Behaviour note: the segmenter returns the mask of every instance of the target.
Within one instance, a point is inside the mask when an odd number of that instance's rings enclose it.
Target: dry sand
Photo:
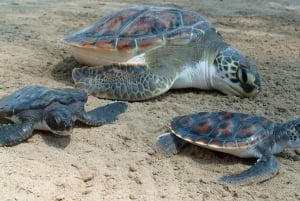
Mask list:
[[[119,120],[113,124],[92,128],[77,126],[71,138],[60,138],[47,133],[38,131],[28,141],[12,147],[0,148],[0,200],[133,200],[294,200],[300,200],[300,160],[299,152],[290,148],[277,156],[280,162],[280,172],[278,176],[261,184],[244,186],[221,185],[215,182],[220,176],[241,171],[249,167],[255,160],[238,158],[188,145],[179,155],[168,157],[156,152],[154,144],[156,137],[167,129],[168,122],[175,116],[200,111],[215,111],[224,110],[260,114],[277,121],[282,121],[300,116],[300,67],[300,0],[255,0],[251,1],[243,0],[222,1],[212,0],[200,0],[164,2],[153,0],[150,5],[163,6],[175,6],[179,8],[192,9],[200,13],[210,20],[221,32],[226,41],[244,53],[258,68],[262,81],[262,92],[255,98],[245,99],[224,96],[216,92],[209,92],[194,90],[173,90],[164,95],[149,101],[129,103],[128,111],[120,116]],[[104,16],[122,8],[145,4],[149,2],[130,0],[117,2],[113,1],[89,0],[85,1],[77,0],[1,0],[0,8],[0,97],[20,87],[30,84],[38,84],[54,87],[72,87],[71,68],[80,66],[71,56],[68,48],[59,41],[63,37],[94,22]],[[111,102],[90,96],[87,106],[88,109]]]

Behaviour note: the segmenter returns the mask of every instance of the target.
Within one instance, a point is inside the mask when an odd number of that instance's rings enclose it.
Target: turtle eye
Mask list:
[[[58,115],[56,118],[55,116],[55,121],[58,126],[61,122],[61,119]]]
[[[247,83],[248,79],[248,74],[246,70],[244,69],[240,69],[240,67],[237,73],[238,79],[243,83]]]
[[[52,131],[57,132],[68,130],[70,130],[71,129],[73,125],[72,114],[68,109],[64,108],[55,108],[45,114],[45,120],[47,124]]]
[[[300,132],[300,124],[297,124],[295,127],[296,130],[299,134]]]

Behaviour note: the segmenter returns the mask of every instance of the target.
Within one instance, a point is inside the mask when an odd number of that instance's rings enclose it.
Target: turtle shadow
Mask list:
[[[224,168],[223,170],[221,169],[217,171],[224,175],[225,175],[227,170],[225,167],[228,166],[232,166],[240,164],[251,166],[258,160],[255,158],[240,158],[226,153],[215,151],[197,146],[192,144],[186,144],[178,154],[183,156],[190,157],[191,159],[199,164],[212,165],[219,167],[219,166],[223,166]],[[214,169],[211,171],[215,171]]]
[[[71,140],[71,136],[62,136],[58,135],[48,132],[39,132],[40,135],[45,143],[49,146],[61,149],[64,149],[70,144]]]
[[[73,56],[69,56],[69,57],[64,58],[59,62],[53,66],[53,68],[51,72],[51,77],[52,75],[53,79],[59,82],[61,82],[69,86],[72,86],[73,84],[72,75],[72,71],[73,69],[78,67],[82,67],[83,65],[76,61],[76,60]]]
[[[72,137],[74,134],[74,132],[69,135],[65,136],[54,134],[50,132],[40,132],[42,138],[45,143],[49,146],[51,146],[57,148],[63,149],[65,148],[71,143]],[[74,129],[80,128],[84,129],[88,129],[92,127],[81,122],[76,122],[76,124],[74,127]]]

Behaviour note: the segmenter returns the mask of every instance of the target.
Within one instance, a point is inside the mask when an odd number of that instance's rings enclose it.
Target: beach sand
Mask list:
[[[90,201],[103,200],[170,200],[174,201],[203,200],[240,200],[273,200],[300,200],[300,150],[288,149],[277,155],[280,165],[280,170],[277,176],[265,182],[255,185],[238,186],[232,185],[222,185],[215,182],[223,175],[238,173],[254,164],[255,159],[242,159],[190,145],[185,147],[178,155],[167,156],[156,151],[155,142],[157,136],[166,131],[169,123],[173,117],[200,111],[231,111],[262,115],[279,122],[298,117],[300,113],[300,5],[299,0],[248,1],[244,0],[220,1],[200,0],[164,2],[153,0],[150,5],[161,6],[170,6],[197,11],[213,23],[228,43],[242,52],[257,68],[260,74],[262,83],[262,92],[252,98],[241,98],[223,95],[214,91],[201,91],[193,89],[173,90],[159,97],[143,102],[130,102],[127,112],[121,115],[115,123],[91,128],[78,125],[69,138],[59,137],[46,132],[35,131],[33,137],[16,146],[0,148],[0,200],[39,200],[43,201],[86,200]],[[31,84],[37,84],[52,87],[72,87],[71,68],[83,66],[72,57],[68,47],[60,41],[65,36],[83,28],[99,19],[120,9],[140,5],[149,4],[149,1],[129,0],[125,1],[77,0],[2,0],[0,6],[0,96],[6,95],[18,88]],[[86,106],[88,110],[112,101],[90,97]]]

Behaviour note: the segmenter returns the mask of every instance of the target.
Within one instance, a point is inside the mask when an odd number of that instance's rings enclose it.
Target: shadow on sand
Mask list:
[[[77,62],[73,56],[68,56],[70,57],[63,58],[63,60],[62,60],[53,66],[53,68],[51,74],[54,79],[55,80],[63,83],[69,86],[72,86],[73,84],[72,75],[72,71],[73,69],[78,67],[82,67],[83,65]]]

